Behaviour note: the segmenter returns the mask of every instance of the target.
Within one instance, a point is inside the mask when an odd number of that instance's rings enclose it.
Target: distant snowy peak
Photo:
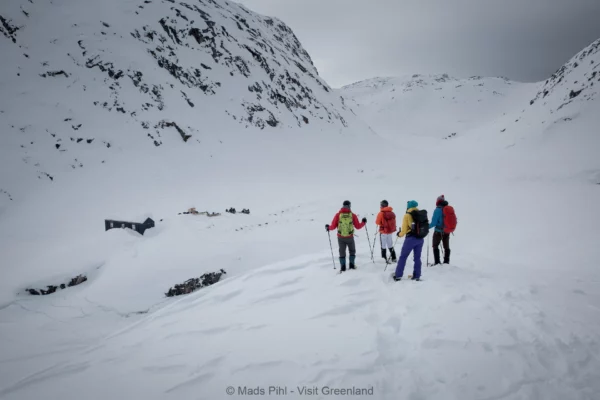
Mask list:
[[[361,91],[376,91],[388,88],[393,89],[400,88],[405,90],[409,90],[415,87],[440,87],[443,85],[447,86],[452,84],[459,85],[465,84],[475,86],[483,86],[483,82],[487,80],[492,80],[501,81],[509,85],[513,83],[505,78],[486,78],[479,76],[474,76],[467,79],[463,79],[452,77],[447,74],[424,75],[418,74],[410,75],[396,77],[378,77],[361,81],[342,87],[341,90],[346,92]]]
[[[600,88],[600,38],[576,55],[568,62],[559,69],[547,80],[542,85],[536,96],[529,102],[532,105],[537,102],[543,102],[543,104],[551,107],[554,112],[574,102],[587,101],[597,99]]]

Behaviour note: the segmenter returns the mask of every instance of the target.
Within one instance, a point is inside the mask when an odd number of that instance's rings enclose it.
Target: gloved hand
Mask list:
[[[367,221],[366,217],[365,219],[364,217],[362,220],[363,223],[366,223]]]
[[[326,231],[329,232],[330,228],[329,230],[330,226],[331,225],[327,224],[324,226],[326,227]]]
[[[401,229],[399,229],[397,235],[397,237],[400,237],[401,231]]]

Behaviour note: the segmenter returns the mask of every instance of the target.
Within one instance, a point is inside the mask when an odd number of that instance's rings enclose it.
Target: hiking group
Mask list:
[[[392,276],[395,281],[401,281],[408,258],[413,252],[414,267],[411,280],[421,281],[421,256],[424,243],[424,238],[428,236],[430,229],[434,229],[432,244],[434,257],[434,265],[442,265],[439,247],[441,243],[443,247],[443,264],[450,264],[450,235],[456,229],[457,221],[453,206],[452,208],[445,199],[445,195],[440,195],[436,201],[436,207],[430,223],[426,210],[419,210],[417,201],[411,200],[407,202],[406,212],[403,217],[400,230],[397,229],[395,212],[386,199],[380,202],[380,210],[375,220],[380,238],[381,256],[387,262],[397,262],[396,269]],[[325,226],[328,233],[337,229],[337,234],[339,250],[339,259],[342,272],[346,271],[346,248],[349,253],[349,269],[356,269],[356,248],[353,231],[361,229],[366,226],[367,219],[363,217],[360,223],[357,215],[352,212],[350,201],[346,200],[340,210],[334,217],[331,224]],[[393,237],[397,230],[396,238],[405,237],[399,258],[396,256]],[[374,263],[373,249],[371,250],[372,258]],[[372,245],[375,246],[376,237]],[[387,254],[389,250],[389,259]]]

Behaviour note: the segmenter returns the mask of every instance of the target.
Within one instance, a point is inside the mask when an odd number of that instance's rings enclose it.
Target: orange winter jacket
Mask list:
[[[379,227],[379,232],[383,234],[390,234],[396,232],[396,225],[395,216],[393,219],[389,220],[384,224],[384,214],[389,212],[393,212],[393,208],[388,206],[389,207],[382,207],[376,218],[376,223]]]

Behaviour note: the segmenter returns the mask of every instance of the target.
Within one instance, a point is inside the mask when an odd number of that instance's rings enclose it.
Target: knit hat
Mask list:
[[[348,208],[352,207],[351,206],[351,202],[349,200],[345,200],[343,203],[343,207]]]
[[[407,209],[418,207],[418,202],[414,200],[411,200],[407,202]]]
[[[387,200],[382,200],[380,204],[382,208],[383,207],[387,207],[389,204]]]
[[[444,201],[445,201],[445,197],[443,194],[439,196],[436,201],[436,206],[439,205]]]

